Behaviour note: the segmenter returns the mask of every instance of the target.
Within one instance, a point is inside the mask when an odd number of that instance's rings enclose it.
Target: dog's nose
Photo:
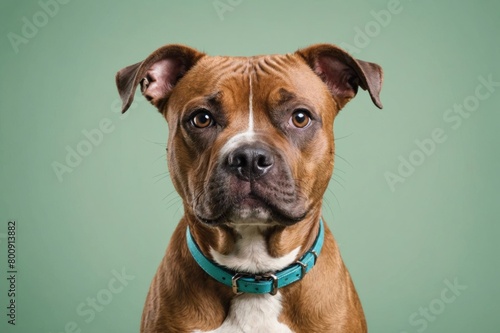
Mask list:
[[[227,158],[228,166],[231,172],[235,174],[240,178],[244,180],[256,179],[266,174],[274,165],[274,158],[272,153],[268,150],[264,148],[245,145],[236,149],[229,154]]]

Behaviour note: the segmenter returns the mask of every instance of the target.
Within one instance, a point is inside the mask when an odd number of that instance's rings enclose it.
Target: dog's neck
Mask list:
[[[300,245],[288,253],[282,256],[274,257],[269,254],[268,245],[266,239],[266,235],[271,227],[259,226],[245,225],[243,226],[235,226],[233,230],[236,232],[236,240],[232,251],[228,254],[221,254],[211,247],[210,253],[214,261],[219,264],[237,272],[244,272],[256,274],[261,273],[278,271],[288,266],[296,260],[301,249]]]
[[[221,265],[238,272],[256,273],[263,273],[281,270],[291,264],[305,253],[311,246],[317,236],[317,227],[320,217],[319,211],[300,222],[290,226],[268,225],[229,224],[215,227],[203,225],[195,220],[187,218],[194,239],[199,246],[204,255]]]

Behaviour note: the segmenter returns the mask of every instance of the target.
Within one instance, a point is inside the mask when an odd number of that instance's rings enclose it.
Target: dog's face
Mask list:
[[[201,221],[208,223],[267,223],[272,221],[287,224],[299,221],[318,204],[328,182],[333,167],[333,149],[332,124],[337,108],[325,85],[298,56],[269,56],[252,58],[204,57],[189,71],[172,92],[164,111],[170,127],[169,147],[169,167],[178,191],[182,193],[185,203]]]
[[[378,97],[382,79],[381,69],[377,65],[353,59],[343,51],[331,45],[316,45],[293,54],[252,57],[210,57],[187,47],[172,45],[158,50],[142,63],[127,67],[118,73],[117,82],[126,110],[132,101],[134,89],[140,83],[144,95],[161,111],[169,123],[168,158],[169,170],[176,189],[183,199],[186,212],[206,224],[293,224],[320,209],[322,198],[332,172],[334,160],[333,121],[340,109],[356,94],[358,86],[369,91],[375,104],[381,107]]]

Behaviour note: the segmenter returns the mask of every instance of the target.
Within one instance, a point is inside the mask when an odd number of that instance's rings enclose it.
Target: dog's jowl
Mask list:
[[[290,54],[247,57],[210,56],[183,45],[167,45],[155,51],[143,61],[120,70],[115,78],[125,113],[132,103],[137,86],[165,118],[169,126],[168,165],[173,184],[183,201],[184,215],[178,224],[149,290],[142,316],[141,333],[203,332],[234,333],[244,332],[301,333],[321,332],[346,333],[366,333],[367,328],[361,304],[330,230],[321,217],[322,198],[330,180],[334,164],[333,122],[338,113],[360,88],[367,90],[374,104],[381,109],[379,95],[382,83],[382,70],[378,65],[356,59],[334,45],[320,43]]]

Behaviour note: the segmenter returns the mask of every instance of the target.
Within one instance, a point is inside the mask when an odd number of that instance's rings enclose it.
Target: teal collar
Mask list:
[[[277,293],[278,289],[289,285],[300,280],[313,268],[322,249],[324,238],[324,229],[323,222],[320,218],[318,235],[309,251],[304,254],[299,260],[285,268],[276,272],[261,274],[255,274],[236,272],[218,264],[205,257],[194,240],[188,227],[186,233],[188,247],[193,257],[200,267],[211,277],[221,283],[232,288],[233,292],[236,294],[246,293],[261,294],[269,293],[274,296]]]

